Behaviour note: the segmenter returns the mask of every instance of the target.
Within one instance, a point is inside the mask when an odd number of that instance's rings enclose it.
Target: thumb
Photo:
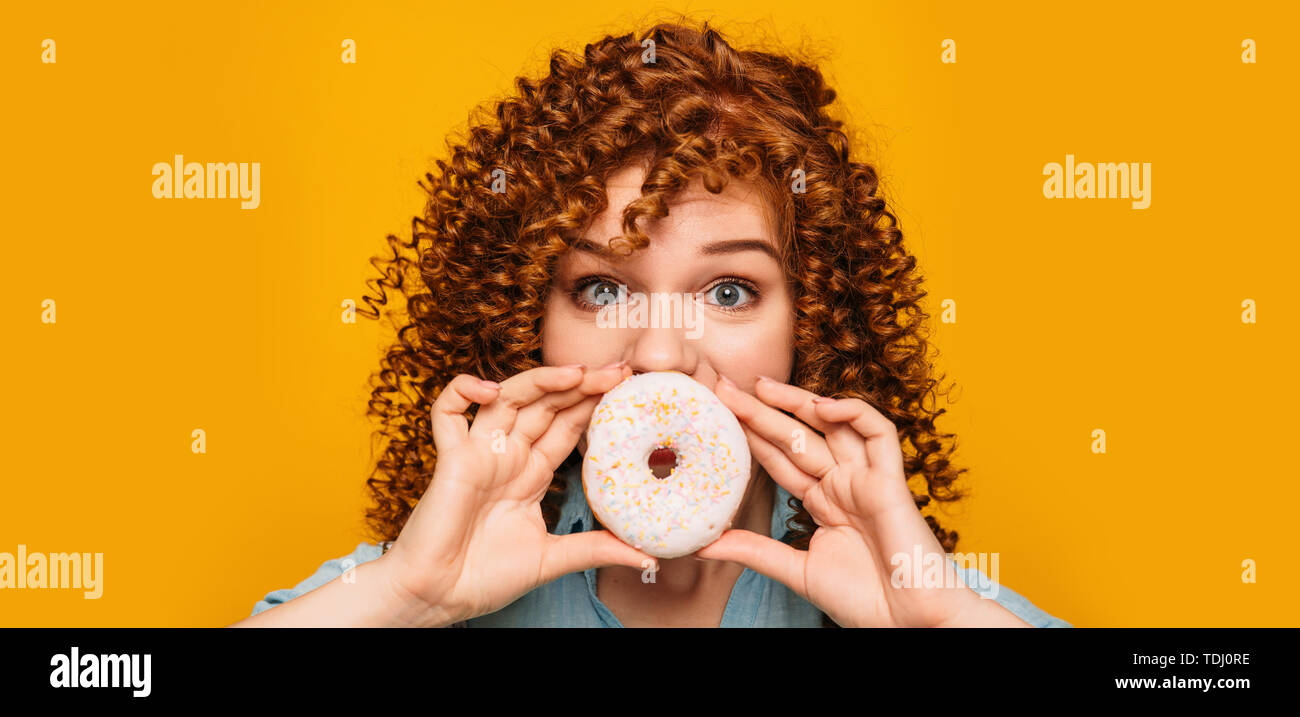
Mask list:
[[[708,560],[723,560],[737,563],[785,585],[806,599],[807,592],[804,577],[806,553],[774,539],[749,530],[729,529],[712,543],[696,552],[696,557]]]
[[[639,569],[658,568],[658,560],[624,543],[607,530],[597,530],[561,536],[552,535],[542,561],[541,577],[544,583],[574,572],[584,571],[589,568],[619,565]]]

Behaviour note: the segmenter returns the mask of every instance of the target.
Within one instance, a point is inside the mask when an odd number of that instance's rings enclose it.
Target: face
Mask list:
[[[712,390],[721,374],[751,393],[759,374],[784,382],[789,380],[793,363],[793,302],[779,256],[777,235],[759,193],[751,184],[732,178],[720,195],[709,194],[698,177],[670,206],[669,215],[642,225],[651,245],[624,258],[600,252],[621,232],[622,208],[639,196],[644,170],[630,166],[612,175],[607,183],[608,205],[583,236],[585,240],[560,258],[548,298],[541,334],[544,365],[584,364],[594,369],[625,359],[634,373],[671,370],[684,373]],[[637,312],[629,301],[643,301],[644,312]],[[625,312],[618,312],[617,302],[624,302]],[[658,301],[659,312],[649,310]]]

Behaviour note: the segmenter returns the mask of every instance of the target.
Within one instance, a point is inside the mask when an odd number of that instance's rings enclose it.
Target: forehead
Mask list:
[[[697,175],[669,203],[669,214],[664,217],[644,221],[641,225],[653,244],[678,243],[700,244],[716,240],[735,238],[761,239],[776,249],[777,245],[771,208],[755,184],[736,178],[729,178],[723,191],[715,195],[705,189],[702,178]],[[603,246],[622,233],[622,213],[627,204],[640,197],[645,171],[641,166],[629,166],[612,173],[606,183],[608,206],[593,221],[584,237],[592,243]]]

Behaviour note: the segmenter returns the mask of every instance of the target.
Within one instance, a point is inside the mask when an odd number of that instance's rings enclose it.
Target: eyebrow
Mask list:
[[[700,248],[699,254],[705,256],[712,256],[725,255],[750,251],[761,251],[779,262],[780,258],[769,242],[759,239],[742,238],[709,242]],[[581,238],[574,240],[573,249],[603,256],[610,256],[614,253],[606,247],[600,246],[586,239]]]

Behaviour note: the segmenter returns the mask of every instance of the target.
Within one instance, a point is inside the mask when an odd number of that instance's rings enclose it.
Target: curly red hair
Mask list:
[[[432,402],[455,374],[468,373],[498,381],[541,364],[539,330],[556,260],[606,204],[604,179],[635,159],[648,167],[641,195],[624,210],[622,250],[633,251],[649,244],[637,220],[667,215],[672,198],[697,174],[714,193],[732,176],[753,181],[771,202],[796,309],[793,383],[820,395],[862,398],[895,423],[900,437],[908,479],[925,483],[916,506],[965,497],[952,484],[963,471],[949,461],[953,436],[936,430],[938,383],[932,374],[920,276],[895,217],[879,194],[879,178],[872,164],[853,160],[843,122],[827,114],[836,95],[815,65],[770,52],[735,49],[707,22],[701,28],[659,23],[642,33],[607,37],[586,46],[581,56],[564,50],[553,51],[545,78],[516,78],[517,92],[496,103],[490,115],[472,118],[467,134],[420,184],[429,195],[423,217],[413,218],[410,241],[387,236],[391,256],[371,258],[381,277],[368,281],[362,314],[377,320],[393,295],[405,298],[405,307],[383,311],[398,332],[372,379],[368,415],[379,419],[382,454],[366,483],[374,500],[366,521],[379,540],[394,540],[428,485],[437,458],[429,421]],[[790,544],[804,550],[816,526],[798,500],[791,498]],[[554,529],[566,485],[558,473],[541,505],[548,529]],[[946,551],[954,552],[958,536],[927,515],[926,521]],[[790,191],[801,171],[805,192]],[[504,176],[504,192],[494,191],[493,180]]]

